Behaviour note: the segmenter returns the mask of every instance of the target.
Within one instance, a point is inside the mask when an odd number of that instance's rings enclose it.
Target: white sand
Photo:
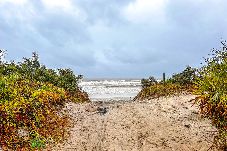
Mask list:
[[[69,103],[66,108],[74,121],[74,128],[72,128],[70,138],[64,143],[51,148],[51,150],[78,151],[132,151],[207,151],[212,145],[212,135],[215,130],[211,125],[209,120],[205,119],[202,119],[198,113],[198,106],[192,106],[192,102],[190,100],[195,97],[192,95],[184,95],[177,97],[164,98],[157,100],[151,100],[140,102],[116,102],[100,104],[96,103],[77,104]],[[101,108],[107,108],[107,113],[103,115],[97,112],[97,108]]]

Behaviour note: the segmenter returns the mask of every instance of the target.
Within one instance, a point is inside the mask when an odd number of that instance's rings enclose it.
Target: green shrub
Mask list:
[[[142,89],[139,93],[134,99],[135,100],[152,99],[161,97],[165,97],[174,95],[178,95],[184,92],[191,92],[191,89],[188,87],[184,87],[179,84],[168,83],[164,84],[160,83],[158,84],[152,85],[148,87]]]
[[[175,74],[170,78],[165,81],[165,84],[163,81],[157,82],[154,77],[150,77],[149,79],[142,79],[141,81],[142,89],[138,95],[134,98],[134,100],[139,99],[139,100],[143,99],[147,99],[163,97],[174,95],[177,95],[183,93],[191,93],[195,90],[194,83],[196,76],[196,69],[189,66],[187,66],[181,73]]]
[[[227,50],[226,43],[222,41],[222,46],[221,50],[212,49],[212,54],[206,59],[205,60],[205,65],[198,71],[199,75],[199,79],[198,77],[196,83],[197,89],[196,94],[200,95],[196,99],[200,106],[201,113],[205,116],[210,118],[215,126],[218,128],[219,134],[215,139],[216,144],[223,150],[227,150]]]
[[[141,93],[142,94],[139,94],[141,99],[145,98],[147,99],[158,98],[162,96],[167,96],[172,94],[176,92],[175,91],[179,88],[179,85],[167,84],[168,85],[160,84],[155,84],[157,85],[153,85],[144,89],[143,90]]]
[[[157,80],[152,76],[151,76],[147,79],[142,79],[141,82],[142,88],[145,88],[151,86],[155,84],[157,84]]]
[[[56,114],[61,111],[61,107],[62,108],[66,101],[66,97],[64,89],[56,87],[51,84],[46,84],[38,82],[34,82],[23,78],[20,75],[14,74],[7,76],[0,76],[0,129],[0,144],[8,148],[11,148],[15,150],[25,147],[27,148],[34,147],[34,140],[40,140],[43,144],[48,142],[48,138],[54,139],[55,141],[59,141],[65,134],[65,128],[69,120],[67,116],[62,114],[62,116]],[[19,131],[22,130],[27,132],[26,136],[20,136]]]
[[[57,69],[59,70],[48,69],[43,65],[39,62],[39,58],[37,53],[33,52],[33,54],[31,58],[23,58],[23,61],[18,63],[10,62],[2,63],[0,67],[0,74],[4,75],[8,75],[16,73],[21,75],[24,79],[28,79],[35,82],[51,83],[55,86],[62,88],[66,91],[69,97],[67,98],[74,102],[88,102],[89,100],[88,95],[84,92],[79,89],[78,84],[79,80],[83,77],[80,75],[75,75],[71,69]],[[5,56],[3,55],[0,57],[2,58]]]
[[[193,85],[194,82],[196,77],[196,69],[189,66],[188,66],[180,73],[174,74],[171,78],[167,80],[167,82],[180,84],[180,85],[184,86],[189,85]]]
[[[7,62],[3,60],[4,56],[4,52],[0,50],[0,146],[7,150],[9,149],[18,150],[32,150],[44,148],[47,143],[52,142],[58,142],[67,136],[66,127],[70,126],[70,118],[61,111],[67,101],[80,102],[89,101],[87,93],[80,90],[78,86],[78,82],[81,77],[74,75],[73,71],[69,69],[60,69],[56,70],[48,69],[39,63],[38,56],[35,52],[31,58],[24,58],[22,62],[18,63],[12,62]]]

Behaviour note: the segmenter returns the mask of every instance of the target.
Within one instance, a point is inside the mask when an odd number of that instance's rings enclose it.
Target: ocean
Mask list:
[[[87,92],[91,101],[123,101],[123,100],[127,101],[131,100],[140,92],[141,88],[141,83],[140,79],[84,79],[79,83],[79,87],[81,87],[81,89]]]

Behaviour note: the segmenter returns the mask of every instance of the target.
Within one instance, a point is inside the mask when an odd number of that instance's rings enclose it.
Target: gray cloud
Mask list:
[[[108,26],[112,26],[117,25],[115,26],[126,23],[125,19],[124,21],[123,19],[120,13],[121,13],[121,9],[131,1],[132,0],[110,0],[112,1],[101,0],[89,1],[91,0],[80,1],[78,0],[74,2],[75,5],[79,5],[87,14],[88,16],[87,20],[90,24],[94,24],[98,21],[100,21],[105,22]]]
[[[68,8],[62,8],[58,7],[54,9],[48,8],[40,1],[33,0],[21,5],[11,3],[0,3],[0,47],[8,50],[8,59],[13,59],[18,60],[24,56],[30,56],[32,51],[38,51],[42,62],[53,68],[66,67],[72,68],[76,73],[85,75],[85,77],[145,77],[151,75],[159,77],[164,72],[171,74],[181,71],[187,65],[198,66],[204,56],[206,56],[213,47],[218,48],[220,39],[227,39],[227,31],[225,30],[227,23],[225,7],[227,4],[224,0],[208,1],[203,0],[197,1],[187,0],[183,1],[179,0],[170,1],[170,0],[163,1],[164,7],[154,15],[155,11],[139,12],[147,9],[135,10],[140,14],[133,16],[129,19],[124,10],[130,5],[136,5],[135,0],[113,0],[109,1],[103,0],[89,1],[91,0],[78,1],[69,1],[73,4]],[[147,1],[147,4],[137,7],[148,6],[152,6],[151,1]],[[141,4],[146,1],[136,0]],[[143,17],[142,21],[138,16]]]

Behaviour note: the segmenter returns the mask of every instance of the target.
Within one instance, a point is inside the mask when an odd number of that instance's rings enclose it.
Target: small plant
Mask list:
[[[157,80],[152,76],[151,76],[147,79],[142,79],[141,82],[142,88],[144,88],[157,84]]]
[[[39,138],[35,138],[31,140],[30,144],[32,149],[41,149],[45,148],[45,146],[46,142],[43,140]]]
[[[5,56],[5,50],[1,50],[0,48],[0,64],[3,64],[4,54]]]
[[[193,85],[194,82],[196,77],[196,69],[189,66],[188,66],[180,73],[174,74],[169,80],[168,78],[168,82],[175,83],[177,83],[183,86],[192,85]]]

